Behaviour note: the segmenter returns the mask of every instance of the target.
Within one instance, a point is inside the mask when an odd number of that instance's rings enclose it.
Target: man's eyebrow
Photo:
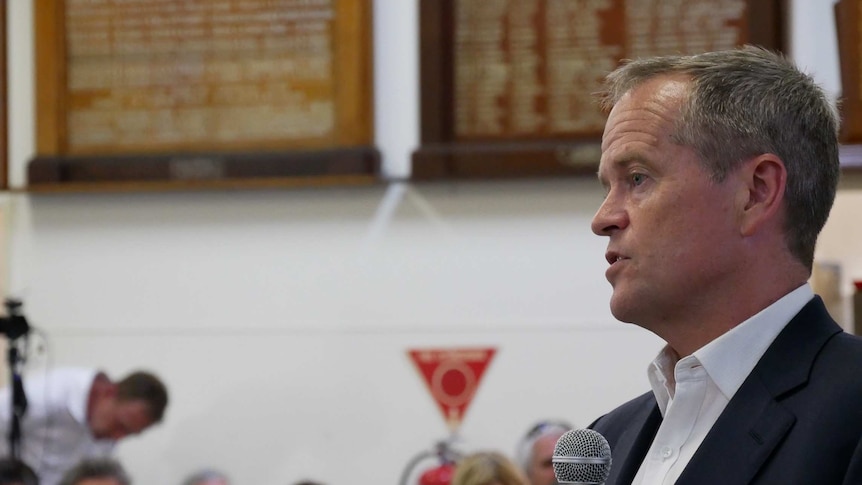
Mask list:
[[[630,165],[636,163],[642,163],[646,162],[646,159],[641,153],[633,151],[626,151],[621,156],[617,157],[611,161],[613,168],[626,168]]]
[[[630,166],[637,163],[644,163],[646,159],[640,154],[633,152],[629,152],[606,163],[611,164],[606,170],[617,171],[623,171]],[[609,183],[608,179],[600,168],[597,172],[597,177],[599,181],[603,186],[607,187]]]

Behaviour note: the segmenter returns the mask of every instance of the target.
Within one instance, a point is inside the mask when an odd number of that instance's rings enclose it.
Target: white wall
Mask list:
[[[139,484],[172,484],[194,467],[216,465],[231,473],[237,484],[285,485],[305,476],[336,484],[395,484],[409,458],[449,435],[444,422],[404,352],[413,347],[489,345],[499,349],[460,430],[460,449],[497,448],[508,452],[534,419],[561,416],[583,426],[607,409],[647,389],[643,369],[662,343],[649,333],[614,321],[606,306],[611,291],[603,276],[605,241],[590,234],[589,220],[602,197],[602,191],[590,178],[569,180],[268,191],[151,194],[6,195],[3,204],[11,233],[8,283],[11,293],[24,298],[27,317],[49,335],[49,354],[30,358],[31,371],[49,365],[95,365],[117,375],[142,366],[163,374],[173,393],[165,424],[121,445],[120,454]],[[410,0],[375,0],[377,142],[384,155],[387,176],[406,175],[409,153],[418,143],[416,4]],[[31,1],[9,1],[12,181],[20,185],[33,148]],[[862,202],[859,190],[844,189],[824,235],[823,254],[844,264],[847,278],[862,277],[862,232],[848,231]],[[831,2],[795,1],[810,12],[795,17],[794,29],[826,36],[822,12]],[[835,82],[834,66],[820,48],[811,51],[799,40],[793,48],[827,82]]]

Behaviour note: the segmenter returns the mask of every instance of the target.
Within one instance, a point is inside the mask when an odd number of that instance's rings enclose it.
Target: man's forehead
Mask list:
[[[672,74],[670,75],[658,75],[647,79],[635,85],[623,94],[610,110],[608,118],[609,124],[621,111],[630,110],[636,106],[654,107],[659,104],[667,108],[672,107],[678,109],[690,95],[692,86],[691,78],[681,74]]]
[[[674,75],[659,76],[651,80],[656,83],[655,92],[657,97],[661,99],[674,100],[681,100],[685,99],[689,96],[692,84],[691,79],[687,76],[678,74]]]
[[[552,449],[555,447],[556,443],[560,437],[563,433],[559,433],[553,432],[545,434],[537,439],[534,445],[534,448],[548,448]]]
[[[672,135],[675,130],[675,125],[684,102],[690,94],[691,82],[687,76],[679,75],[663,75],[651,78],[637,85],[624,94],[611,110],[603,135],[601,148],[604,156],[615,142],[623,138],[628,141],[637,142],[646,146],[655,146],[659,144],[659,138]],[[638,158],[637,153],[627,153],[632,149],[627,145],[617,146],[615,165],[625,164]]]
[[[137,400],[133,401],[127,401],[119,402],[117,408],[120,414],[130,418],[133,418],[138,421],[146,420],[150,422],[151,414],[149,405],[145,402]]]

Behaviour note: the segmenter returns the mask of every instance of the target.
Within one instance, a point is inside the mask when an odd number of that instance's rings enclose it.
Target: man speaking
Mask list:
[[[628,63],[608,76],[604,101],[610,110],[603,137],[599,179],[608,192],[591,225],[595,234],[608,237],[606,276],[614,289],[609,306],[616,319],[642,326],[668,342],[647,370],[652,390],[600,418],[591,426],[609,440],[614,462],[606,484],[847,484],[862,484],[862,339],[842,332],[808,284],[817,236],[827,219],[835,196],[839,173],[836,113],[820,88],[783,57],[752,47],[690,56],[643,59]]]

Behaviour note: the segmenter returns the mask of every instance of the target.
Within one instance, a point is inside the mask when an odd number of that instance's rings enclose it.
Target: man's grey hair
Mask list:
[[[601,93],[603,108],[610,109],[626,92],[655,77],[679,75],[691,81],[689,97],[683,104],[673,137],[678,144],[693,148],[716,182],[721,182],[746,159],[768,153],[777,155],[785,165],[787,173],[785,196],[786,217],[784,230],[787,247],[796,258],[811,269],[817,236],[825,224],[834,201],[840,172],[838,135],[839,121],[836,109],[812,77],[802,72],[783,56],[757,47],[747,46],[739,49],[686,56],[667,56],[635,60],[627,63],[607,76],[605,93]]]
[[[214,469],[205,469],[194,473],[185,479],[182,483],[182,485],[198,485],[210,481],[221,480],[228,484],[229,480],[226,474]]]
[[[109,458],[88,458],[81,461],[75,466],[65,473],[59,485],[76,485],[86,479],[113,478],[121,485],[131,485],[131,481],[121,464],[116,460]]]
[[[526,475],[528,472],[534,456],[534,444],[541,438],[548,435],[561,435],[572,429],[573,426],[563,421],[544,421],[535,424],[524,436],[517,444],[514,457],[516,463]]]

